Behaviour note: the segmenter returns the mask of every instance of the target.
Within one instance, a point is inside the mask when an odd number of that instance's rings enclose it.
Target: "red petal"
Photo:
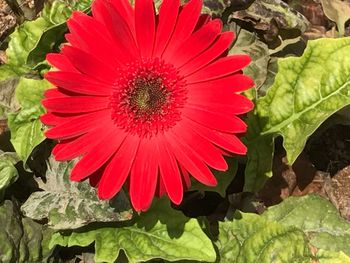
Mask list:
[[[146,211],[150,206],[155,193],[158,178],[158,161],[160,157],[155,149],[155,145],[156,141],[151,139],[143,139],[140,143],[139,149],[137,153],[131,170],[130,181],[130,196],[132,204],[136,211]]]
[[[43,106],[47,108],[49,111],[65,113],[80,113],[96,111],[108,108],[110,101],[108,97],[91,97],[75,96],[73,97],[51,98],[42,100]]]
[[[113,37],[114,43],[119,49],[124,51],[124,59],[128,61],[132,61],[139,57],[138,50],[132,31],[126,20],[118,10],[110,3],[106,1],[102,0],[93,1],[92,8],[93,17],[99,21],[99,22],[103,23]]]
[[[201,14],[194,30],[194,32],[195,32],[201,28],[210,21],[211,21],[211,16],[208,14],[202,14],[202,16]]]
[[[236,74],[231,77],[232,85],[234,89],[235,92],[241,92],[251,88],[255,85],[254,80],[247,76],[242,74]]]
[[[242,114],[248,112],[253,109],[254,105],[251,101],[242,95],[231,93],[227,93],[221,92],[223,93],[213,91],[211,92],[202,92],[202,90],[196,90],[198,92],[193,92],[194,90],[191,90],[188,95],[187,104],[192,108],[200,108],[207,109],[205,108],[211,109],[211,111],[225,112],[234,114],[239,115],[237,114]]]
[[[186,170],[195,178],[202,183],[206,185],[215,186],[217,183],[216,179],[212,173],[207,166],[203,162],[192,150],[192,149],[178,142],[175,137],[170,133],[172,132],[167,132],[165,135],[167,139],[168,146],[172,151],[181,165],[183,165]]]
[[[135,39],[136,34],[135,31],[135,21],[134,19],[135,15],[134,10],[129,1],[130,0],[120,0],[118,1],[112,1],[110,2],[119,13],[125,20],[129,27],[129,28],[133,35]]]
[[[155,195],[160,198],[166,194],[166,190],[164,184],[164,183],[161,177],[159,177],[158,184],[157,186]]]
[[[183,65],[201,53],[209,47],[214,41],[220,33],[222,28],[222,24],[221,20],[217,19],[208,23],[200,29],[194,33],[172,54],[168,53],[168,57],[163,57],[165,60],[172,61],[172,63],[175,67],[179,67]]]
[[[196,153],[198,157],[204,161],[208,165],[217,170],[226,171],[228,167],[227,164],[220,151],[207,140],[200,136],[189,126],[182,122],[172,129],[172,133],[175,138],[177,142],[179,142],[187,147],[192,149],[192,151]]]
[[[127,177],[128,176],[138,148],[139,144],[139,137],[137,136],[128,135],[112,159],[104,172],[102,177],[99,183],[98,190],[98,194],[101,199],[108,199],[112,198],[115,194],[119,192]]]
[[[236,92],[240,92],[248,89],[254,86],[254,81],[250,78],[244,75],[240,74],[235,74],[233,75],[227,76],[223,78],[213,80],[204,82],[203,83],[201,82],[193,84],[188,84],[187,88],[191,93],[193,89],[193,91],[196,92],[209,92],[213,90],[214,91],[220,93],[228,92],[231,93]]]
[[[160,7],[159,16],[159,21],[157,29],[156,37],[155,41],[154,56],[156,57],[161,56],[174,30],[176,23],[178,15],[180,4],[180,0],[174,0],[170,1],[163,1]]]
[[[104,165],[102,166],[96,171],[89,176],[89,182],[92,187],[97,187],[102,176],[105,169],[105,166],[107,165]]]
[[[117,74],[117,72],[107,64],[98,59],[92,55],[71,46],[65,45],[61,50],[64,55],[67,56],[72,63],[79,71],[83,73],[99,80],[105,83],[114,84]]]
[[[186,117],[207,127],[225,132],[236,133],[241,133],[246,131],[247,126],[242,120],[237,117],[233,115],[232,116],[227,114],[221,114],[217,112],[213,112],[206,109],[201,109],[185,108],[182,113]]]
[[[78,136],[92,130],[99,125],[104,126],[102,125],[107,125],[111,122],[110,111],[108,110],[101,110],[103,111],[88,113],[83,115],[67,118],[66,118],[65,122],[61,123],[55,127],[50,129],[45,132],[45,136],[51,139],[66,139]]]
[[[202,6],[202,0],[192,0],[184,6],[181,11],[178,17],[177,23],[173,34],[170,41],[169,41],[168,45],[163,54],[164,57],[168,57],[168,54],[172,54],[179,46],[183,41],[187,40],[193,32],[199,18]]]
[[[73,65],[69,60],[68,58],[61,54],[54,53],[50,53],[46,55],[46,59],[51,65],[60,70],[66,71],[79,72]]]
[[[187,102],[187,106],[190,108],[194,109],[198,109],[207,110],[211,112],[216,112],[221,113],[238,115],[243,114],[248,112],[253,108],[254,104],[250,101],[247,98],[247,102],[241,103],[243,102],[239,102],[231,101],[232,104],[215,103],[207,102],[206,103],[202,102]]]
[[[179,167],[181,171],[183,182],[186,190],[190,188],[191,186],[191,182],[190,175],[187,170],[182,166],[184,165],[179,164]]]
[[[201,82],[222,77],[228,75],[232,74],[244,68],[249,64],[251,60],[249,56],[245,55],[233,55],[231,56],[222,58],[191,75],[186,77],[187,83],[192,83]]]
[[[181,203],[183,196],[183,189],[182,180],[176,160],[174,156],[165,143],[161,143],[158,145],[159,155],[159,163],[161,182],[163,183],[167,193],[172,202],[178,205]]]
[[[79,181],[87,177],[97,170],[109,160],[112,155],[116,152],[120,145],[123,141],[126,135],[124,132],[119,131],[115,129],[107,131],[103,138],[99,139],[99,143],[94,146],[74,167],[71,172],[70,177],[71,181]]]
[[[154,43],[155,33],[155,12],[154,7],[153,0],[135,0],[135,23],[137,40],[139,49],[143,57],[151,57],[152,55]]]
[[[112,90],[112,86],[104,83],[99,82],[91,77],[84,75],[80,73],[52,71],[45,74],[45,78],[54,85],[66,90],[89,95],[105,96],[109,96]]]
[[[76,35],[70,34],[72,33],[67,33],[66,35],[65,33],[65,38],[70,45],[78,48],[78,47],[83,50],[83,49],[87,49],[88,48],[84,42]]]
[[[222,133],[218,131],[211,129],[210,129],[191,120],[184,120],[182,121],[188,123],[188,125],[192,126],[195,131],[203,137],[207,139],[218,146],[226,150],[236,154],[246,154],[247,150],[246,146],[238,139],[238,137],[232,134]]]
[[[237,93],[236,95],[231,89],[227,87],[223,88],[218,87],[212,88],[207,88],[209,87],[204,85],[207,83],[203,83],[203,88],[192,88],[192,85],[188,85],[187,88],[188,88],[188,92],[187,96],[188,98],[188,102],[196,102],[200,103],[201,102],[204,104],[209,103],[213,103],[217,102],[225,104],[229,104],[236,103],[236,99],[239,103],[241,97],[237,97]]]
[[[195,72],[204,67],[221,55],[224,51],[228,49],[233,40],[234,36],[233,32],[225,32],[220,35],[220,36],[216,42],[209,48],[204,52],[197,57],[192,60],[191,60],[181,68],[180,69],[181,74],[187,76]]]
[[[116,67],[121,65],[119,58],[122,51],[117,49],[117,46],[113,46],[112,42],[108,36],[108,31],[103,27],[99,26],[98,22],[90,17],[82,13],[78,12],[74,12],[71,18],[67,22],[68,27],[71,33],[73,33],[73,37],[68,37],[72,45],[99,58],[102,58],[103,61],[112,66]],[[72,39],[74,43],[72,43]],[[74,44],[78,44],[77,46]]]
[[[45,124],[46,125],[56,125],[62,122],[63,120],[64,122],[64,118],[63,118],[52,113],[47,113],[41,116],[40,117],[41,122]]]
[[[68,95],[63,93],[58,90],[58,88],[53,88],[55,89],[49,89],[44,92],[44,97],[47,98],[62,98],[69,97]]]
[[[96,138],[98,138],[105,132],[106,128],[104,127],[103,129],[99,128],[82,135],[80,137],[61,142],[57,145],[55,147],[53,151],[56,160],[61,161],[71,160],[72,159],[87,153],[87,152],[99,142]]]

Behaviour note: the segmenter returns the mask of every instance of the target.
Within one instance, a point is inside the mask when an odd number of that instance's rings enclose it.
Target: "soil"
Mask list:
[[[276,147],[276,152],[273,164],[273,177],[269,179],[258,195],[258,199],[262,201],[265,206],[275,205],[290,196],[301,196],[313,193],[318,194],[329,199],[338,209],[341,214],[345,219],[350,220],[350,126],[340,125],[336,125],[324,130],[322,127],[310,138],[304,151],[292,166],[289,166],[286,161],[285,152],[281,146],[281,142],[277,142]]]
[[[6,0],[0,0],[0,43],[5,39],[8,34],[15,26],[17,22],[16,21],[16,17],[12,10],[11,9],[5,1]]]

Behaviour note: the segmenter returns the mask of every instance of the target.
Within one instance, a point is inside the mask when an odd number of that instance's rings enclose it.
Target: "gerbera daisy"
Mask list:
[[[74,182],[88,178],[98,189],[98,194],[101,199],[113,198],[127,180],[132,204],[137,211],[148,210],[157,189],[168,196],[176,205],[182,201],[184,189],[190,186],[189,174],[204,185],[215,186],[217,182],[209,167],[222,171],[228,168],[223,154],[246,154],[246,148],[234,134],[246,132],[246,124],[235,115],[248,112],[253,106],[251,101],[237,93],[253,86],[253,81],[240,71],[251,62],[247,55],[226,55],[234,37],[232,32],[222,32],[222,22],[217,19],[212,20],[208,15],[201,15],[202,0],[191,0],[182,7],[179,0],[163,0],[157,15],[152,0],[136,0],[134,8],[127,0],[95,0],[92,5],[92,17],[76,11],[67,22],[70,33],[65,36],[69,43],[64,46],[59,54],[49,54],[46,59],[57,69],[47,73],[45,78],[57,87],[47,91],[42,103],[49,112],[42,116],[42,122],[52,127],[45,133],[48,138],[57,139],[58,143],[52,151],[57,161],[70,160],[77,157],[81,157],[72,170],[70,177]]]

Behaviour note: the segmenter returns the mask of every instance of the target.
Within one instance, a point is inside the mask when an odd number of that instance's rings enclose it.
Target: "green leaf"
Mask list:
[[[45,59],[45,55],[56,48],[64,41],[64,34],[67,29],[65,24],[73,10],[79,10],[86,11],[91,4],[91,0],[75,1],[65,1],[57,0],[50,3],[49,1],[45,6],[40,17],[33,21],[27,21],[20,25],[16,29],[9,37],[9,45],[6,51],[7,58],[8,60],[6,65],[19,76],[31,72],[34,67]],[[1,71],[5,66],[0,66]]]
[[[232,54],[239,54],[243,53],[249,55],[253,61],[244,69],[244,74],[250,76],[255,82],[255,87],[257,91],[264,83],[267,77],[268,69],[268,63],[270,59],[268,46],[264,43],[258,39],[257,35],[246,30],[239,28],[236,32],[237,37],[235,42],[229,53]],[[231,23],[231,30],[234,30],[235,24]]]
[[[46,80],[38,80],[21,78],[16,89],[16,97],[21,107],[21,110],[15,113],[10,113],[8,116],[8,125],[11,132],[11,141],[20,159],[25,163],[28,157],[34,148],[45,139],[42,130],[42,125],[39,118],[45,111],[41,104],[41,101],[44,91],[51,86]]]
[[[213,173],[217,179],[218,183],[215,187],[210,187],[202,184],[196,180],[192,180],[192,184],[190,190],[209,191],[215,192],[219,193],[222,197],[226,197],[226,190],[234,178],[236,174],[238,167],[238,165],[237,158],[225,158],[228,165],[228,170],[226,171],[222,171],[212,170]]]
[[[204,0],[203,3],[205,8],[207,9],[209,14],[215,16],[221,16],[227,8],[231,6],[231,1],[223,0]]]
[[[280,204],[269,208],[262,216],[254,214],[237,212],[232,221],[228,221],[219,223],[219,236],[215,243],[218,249],[219,254],[219,258],[218,262],[248,263],[253,262],[312,262],[317,259],[317,262],[349,262],[350,246],[349,238],[350,228],[350,223],[341,218],[338,211],[327,200],[315,195],[301,197],[292,197],[287,199]],[[316,256],[311,252],[317,251]]]
[[[340,251],[341,252],[337,252],[322,250],[322,249],[318,251],[316,257],[319,263],[350,263],[350,257],[349,257],[344,253]]]
[[[290,197],[280,204],[269,208],[262,216],[268,220],[278,222],[285,226],[292,226],[297,227],[302,230],[309,238],[311,244],[316,247],[321,249],[333,251],[342,251],[350,256],[350,223],[341,217],[337,209],[328,201],[316,195],[310,195],[302,197]]]
[[[21,209],[25,216],[29,217],[36,220],[41,220],[48,217],[48,225],[54,229],[71,229],[78,228],[93,222],[108,222],[128,220],[132,218],[132,210],[128,200],[123,191],[122,191],[110,201],[100,200],[97,196],[96,189],[90,186],[87,181],[81,182],[70,182],[69,177],[70,171],[74,164],[74,161],[68,162],[56,162],[51,157],[46,176],[46,183],[40,182],[40,186],[44,191],[34,192],[22,206]]]
[[[236,213],[233,221],[219,222],[219,229],[220,233],[218,239],[215,243],[218,249],[220,258],[217,262],[247,263],[260,262],[286,262],[284,263],[294,262],[303,263],[310,262],[311,253],[308,247],[307,241],[302,231],[292,227],[286,227],[274,222],[270,222],[258,215],[254,214]]]
[[[11,66],[7,65],[4,65],[0,66],[0,107],[1,111],[0,115],[0,119],[7,119],[7,114],[14,111],[18,110],[20,106],[19,106],[18,102],[15,97],[15,90],[18,83],[18,79],[19,79],[16,73],[12,70]]]
[[[18,176],[18,172],[14,165],[19,161],[18,156],[14,153],[4,152],[0,150],[0,200],[2,200],[4,193],[5,189],[11,184],[17,180]]]
[[[303,15],[291,8],[288,4],[281,0],[261,0],[259,1],[255,1],[246,9],[235,12],[232,15],[233,18],[237,18],[242,20],[246,23],[248,21],[257,21],[254,23],[258,24],[257,30],[268,30],[271,26],[276,24],[279,29],[293,29],[293,30],[297,29],[304,33],[308,29],[309,23],[307,19]],[[238,1],[245,3],[252,3],[249,1]]]
[[[245,137],[244,138],[244,142],[248,149],[247,155],[248,159],[245,171],[245,178],[244,191],[253,192],[258,191],[268,178],[272,177],[272,164],[274,152],[274,138],[272,135],[268,136],[260,136],[262,130],[264,125],[259,117],[257,110],[257,106],[253,111],[248,113],[247,118],[248,129]]]
[[[7,200],[0,206],[0,223],[2,227],[0,229],[0,262],[6,263],[15,262],[25,263],[26,262],[44,262],[50,255],[52,251],[51,249],[45,248],[47,240],[51,238],[52,231],[44,228],[39,224],[29,219],[21,219],[18,211],[11,201]]]
[[[253,145],[253,149],[248,151],[249,158],[256,158],[249,162],[246,174],[247,182],[259,180],[266,177],[266,167],[269,160],[259,159],[266,150],[265,156],[270,156],[272,150],[264,146],[279,135],[283,136],[283,145],[286,150],[289,163],[292,165],[303,149],[308,138],[328,117],[350,103],[350,59],[348,55],[350,51],[350,38],[343,38],[339,39],[322,39],[310,41],[302,57],[291,57],[278,60],[278,71],[273,85],[269,89],[266,96],[258,99],[255,108],[254,117],[248,120],[249,128],[254,130],[247,138],[249,145]],[[246,184],[245,190],[251,191],[258,190]],[[259,149],[259,156],[254,155],[255,149]]]
[[[142,214],[136,220],[134,225],[119,227],[106,227],[88,231],[73,232],[69,235],[64,235],[61,233],[56,233],[53,237],[50,244],[51,249],[54,245],[69,246],[86,246],[94,242],[96,251],[95,258],[96,262],[114,262],[118,257],[120,250],[124,251],[130,262],[138,262],[150,260],[154,258],[161,258],[170,261],[183,260],[181,259],[211,262],[215,261],[216,255],[212,244],[209,238],[205,235],[196,219],[190,219],[186,217],[180,212],[172,209],[166,199],[162,199],[157,202],[155,202],[148,212]]]

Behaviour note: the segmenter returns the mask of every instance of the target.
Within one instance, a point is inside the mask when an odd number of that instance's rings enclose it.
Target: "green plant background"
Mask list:
[[[36,20],[22,22],[8,38],[7,63],[0,66],[0,117],[7,120],[14,152],[0,152],[0,262],[54,262],[62,260],[57,256],[62,247],[94,247],[94,261],[99,262],[142,262],[154,259],[169,261],[204,262],[335,262],[343,263],[350,262],[350,223],[341,218],[336,208],[325,199],[316,195],[289,198],[277,205],[270,207],[260,215],[238,211],[228,211],[224,220],[209,223],[208,218],[192,218],[175,209],[166,199],[155,200],[150,210],[140,214],[133,213],[126,195],[123,191],[110,202],[97,200],[94,189],[87,183],[78,184],[68,181],[68,175],[73,163],[56,163],[46,152],[48,145],[43,134],[44,128],[38,118],[45,112],[40,103],[44,91],[51,85],[41,77],[49,68],[44,56],[49,52],[58,52],[66,31],[66,21],[74,9],[89,13],[90,1],[66,1],[54,0],[48,2]],[[229,53],[245,53],[251,55],[253,62],[244,72],[256,80],[256,87],[245,94],[255,102],[255,109],[245,117],[249,128],[244,140],[249,148],[245,168],[245,191],[254,193],[260,190],[267,179],[272,176],[272,160],[274,152],[274,140],[281,135],[289,164],[293,164],[305,146],[307,140],[325,120],[350,103],[350,37],[326,38],[309,41],[302,55],[276,59],[272,57],[274,50],[270,48],[253,33],[228,23],[227,13],[231,7],[228,0],[214,1],[206,1],[202,11],[223,18],[226,28],[237,31],[237,38]],[[293,13],[278,1],[264,1],[259,2],[266,11],[284,14],[283,29],[298,28],[301,32],[306,30],[307,22]],[[220,184],[211,190],[194,182],[191,190],[196,192],[213,191],[225,197],[227,188],[232,181],[238,166],[237,158],[229,158],[230,169],[225,173],[216,173]],[[36,181],[41,190],[36,189],[24,200],[9,198],[8,194],[20,181]],[[276,75],[271,77],[269,67],[275,59]],[[245,11],[249,15],[256,14],[254,5]],[[43,166],[48,166],[46,173],[40,174]],[[269,16],[261,16],[268,22]],[[34,175],[43,176],[43,180]],[[161,1],[156,1],[157,8]]]

